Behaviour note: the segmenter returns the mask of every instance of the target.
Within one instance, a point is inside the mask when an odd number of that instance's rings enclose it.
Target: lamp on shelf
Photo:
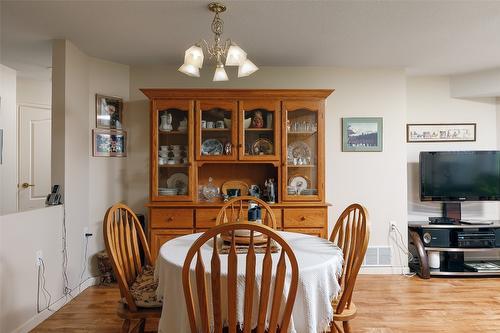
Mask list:
[[[247,77],[259,69],[254,63],[247,58],[247,53],[235,43],[228,39],[224,42],[221,41],[221,36],[223,32],[223,22],[218,13],[224,12],[226,8],[224,4],[213,2],[208,5],[209,10],[216,13],[212,22],[211,29],[214,34],[214,42],[212,46],[205,40],[190,47],[185,52],[184,63],[178,70],[187,75],[193,77],[200,77],[199,69],[201,69],[204,62],[203,45],[209,55],[209,59],[214,58],[216,66],[213,81],[228,81],[229,79],[225,70],[225,66],[233,66],[238,66],[238,77]],[[225,65],[224,64],[223,59],[225,59]]]

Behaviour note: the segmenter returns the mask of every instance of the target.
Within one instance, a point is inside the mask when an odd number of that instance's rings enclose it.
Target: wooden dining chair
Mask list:
[[[256,203],[263,208],[263,224],[268,226],[276,230],[277,226],[276,218],[270,206],[266,202],[261,199],[251,196],[241,196],[228,200],[230,201],[226,202],[220,210],[216,218],[216,225],[227,223],[231,223],[248,222],[247,215],[247,208],[250,201],[252,201]]]
[[[109,208],[104,216],[103,232],[106,249],[111,262],[120,289],[121,299],[118,305],[118,316],[123,319],[122,332],[129,332],[132,321],[137,321],[136,325],[132,328],[132,332],[143,332],[147,318],[159,318],[161,314],[161,303],[156,298],[156,289],[157,285],[154,280],[151,255],[144,233],[136,215],[130,208],[123,204],[119,203]],[[145,261],[141,261],[140,248],[142,249]]]
[[[262,333],[287,332],[291,317],[298,286],[298,265],[297,260],[289,244],[278,234],[272,229],[259,223],[250,222],[248,223],[231,223],[219,225],[202,234],[193,244],[189,250],[183,265],[182,274],[182,280],[191,332],[196,333],[200,332],[209,333],[213,323],[214,333],[228,332],[233,333],[237,332],[250,333],[252,329],[252,315],[253,303],[258,304],[257,325],[253,332]],[[237,297],[238,259],[234,240],[235,230],[245,230],[250,232],[250,238],[245,263],[245,287],[243,307],[243,323],[237,323],[237,304],[239,304]],[[219,253],[218,238],[222,235],[232,235],[229,252],[227,256],[227,299],[223,300],[222,295],[221,259]],[[265,251],[262,262],[260,292],[258,298],[254,301],[256,274],[256,252],[254,242],[257,232],[267,236]],[[214,240],[211,245],[210,278],[211,288],[207,288],[207,282],[205,271],[205,266],[201,253],[201,247],[210,240]],[[196,255],[195,273],[196,291],[200,316],[197,321],[202,325],[198,331],[190,274],[192,261]],[[281,252],[278,259],[273,283],[271,250],[274,243],[279,244]],[[281,309],[283,290],[287,273],[287,260],[290,268],[289,277],[290,284],[283,311]],[[227,304],[227,321],[228,327],[224,328],[224,321],[222,315],[222,304]],[[271,286],[274,286],[272,298],[270,299]],[[213,313],[213,322],[209,317],[209,313]],[[281,312],[281,323],[277,322]],[[209,297],[209,290],[211,290],[211,297]],[[212,311],[208,311],[211,305]]]
[[[341,294],[336,298],[332,304],[334,311],[334,315],[333,320],[330,326],[331,332],[341,332],[342,330],[335,322],[338,321],[342,322],[343,330],[345,333],[350,333],[349,320],[353,319],[356,314],[356,307],[352,300],[352,296],[357,276],[365,256],[369,240],[369,233],[368,214],[366,209],[362,206],[358,204],[351,204],[342,213],[336,223],[330,237],[330,241],[336,244],[342,250],[344,259],[342,274],[339,282],[341,289]]]

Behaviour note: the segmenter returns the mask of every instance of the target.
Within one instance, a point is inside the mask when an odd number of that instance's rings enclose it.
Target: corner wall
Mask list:
[[[389,237],[389,229],[390,221],[394,221],[402,231],[406,229],[407,222],[406,177],[406,149],[404,140],[406,117],[406,89],[404,70],[376,70],[305,67],[264,67],[250,77],[236,80],[234,72],[230,72],[231,81],[222,83],[212,83],[212,66],[203,69],[201,78],[190,78],[178,72],[172,67],[153,66],[149,67],[131,67],[130,84],[130,102],[126,120],[133,135],[129,140],[130,148],[126,171],[127,200],[135,210],[145,212],[144,204],[148,201],[149,177],[149,104],[147,99],[138,88],[310,88],[333,88],[337,90],[327,99],[326,116],[326,200],[333,204],[329,213],[329,224],[331,228],[342,211],[349,203],[358,202],[366,206],[371,216],[371,246],[392,246]],[[383,152],[341,152],[341,117],[384,117],[384,144]],[[399,267],[398,255],[394,253],[392,267]],[[391,273],[393,269],[385,267],[384,272]]]

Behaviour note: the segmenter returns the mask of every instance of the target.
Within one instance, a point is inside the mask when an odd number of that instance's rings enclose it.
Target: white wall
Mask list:
[[[16,71],[0,64],[0,129],[3,129],[3,162],[0,166],[0,215],[12,213],[17,211],[17,121],[16,98]]]
[[[450,79],[450,92],[452,97],[470,98],[473,97],[495,97],[500,96],[500,68],[493,69],[463,74],[453,75]]]
[[[83,252],[83,233],[85,228],[95,235],[89,239],[88,255],[89,259],[89,267],[94,268],[90,262],[94,254],[104,248],[102,236],[102,219],[107,208],[117,201],[122,201],[124,196],[123,181],[125,159],[119,158],[92,157],[92,130],[95,126],[95,93],[124,97],[125,103],[128,99],[129,83],[129,70],[127,66],[97,59],[87,56],[69,41],[59,40],[54,43],[54,97],[58,104],[54,103],[54,110],[59,122],[63,122],[64,130],[60,130],[56,133],[64,133],[64,137],[56,139],[64,141],[64,146],[58,150],[53,158],[58,163],[64,163],[64,179],[58,174],[53,182],[59,181],[63,186],[67,215],[68,235],[70,262],[69,273],[70,285],[77,285],[80,280],[80,275]],[[93,273],[88,271],[84,273],[83,279],[93,274],[97,274],[94,269]],[[60,77],[58,70],[64,67],[64,75]]]
[[[126,119],[132,134],[126,172],[127,188],[127,201],[137,211],[145,211],[144,204],[148,201],[149,176],[149,105],[147,99],[138,89],[151,87],[162,88],[330,88],[337,89],[327,101],[326,120],[326,200],[333,204],[329,216],[330,228],[343,209],[352,202],[358,202],[366,206],[371,215],[372,231],[370,244],[376,246],[388,246],[389,221],[395,221],[401,230],[405,230],[407,222],[406,213],[406,149],[404,140],[406,116],[406,99],[405,76],[403,70],[366,70],[307,67],[263,67],[252,76],[242,79],[234,79],[234,73],[230,71],[231,81],[224,83],[211,83],[213,69],[208,66],[202,73],[202,78],[195,79],[184,76],[171,67],[150,66],[152,67],[132,67],[130,78],[130,101]],[[384,152],[358,153],[341,153],[341,117],[364,116],[384,117]],[[395,255],[393,263],[394,267],[398,265]]]
[[[17,77],[17,104],[33,104],[49,106],[51,105],[52,91],[52,82],[48,80],[41,80],[22,77]]]
[[[46,287],[52,296],[52,304],[63,297],[61,241],[63,212],[63,206],[52,207],[5,215],[0,217],[0,265],[1,269],[0,274],[0,333],[13,332],[16,328],[20,328],[17,332],[26,332],[49,314],[48,310],[38,316],[37,309],[38,268],[36,264],[36,251],[42,250],[46,270],[45,275],[47,283]],[[40,306],[43,310],[46,304],[44,297],[40,293]]]
[[[474,142],[436,143],[407,143],[408,181],[408,216],[410,220],[426,220],[430,216],[441,216],[441,207],[439,202],[421,202],[419,198],[419,187],[418,160],[420,151],[467,150],[495,150],[499,148],[498,141],[500,139],[497,115],[495,98],[458,99],[450,97],[450,81],[448,77],[407,77],[407,101],[408,123],[477,123],[476,134],[478,139]],[[462,215],[466,218],[477,218],[498,219],[499,206],[498,202],[471,202],[462,204]]]
[[[95,93],[120,97],[124,99],[125,108],[124,113],[127,113],[126,107],[129,95],[129,67],[124,65],[101,60],[94,58],[89,58],[89,74],[88,105],[89,128],[87,132],[88,147],[90,156],[89,163],[89,231],[95,235],[89,241],[89,253],[95,253],[105,248],[102,233],[102,220],[107,209],[113,204],[120,201],[124,201],[125,197],[125,166],[127,158],[92,157],[92,144],[91,129],[95,127],[96,118],[95,99]],[[125,121],[123,124],[124,131],[128,129],[128,123]],[[95,260],[92,265],[88,264],[95,270]],[[132,137],[137,134],[132,132],[128,134]],[[88,274],[97,275],[95,271]]]

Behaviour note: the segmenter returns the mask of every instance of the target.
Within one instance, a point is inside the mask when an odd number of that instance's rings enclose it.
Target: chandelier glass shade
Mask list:
[[[188,48],[185,52],[184,61],[183,65],[177,70],[191,77],[200,77],[199,70],[203,67],[204,56],[203,49],[204,47],[210,59],[214,61],[216,66],[213,81],[226,81],[229,79],[225,70],[224,66],[238,66],[238,77],[246,77],[258,70],[257,66],[247,58],[247,53],[235,43],[228,39],[224,42],[221,41],[221,36],[223,32],[223,23],[218,14],[226,10],[225,5],[218,3],[209,3],[208,9],[216,14],[212,22],[211,28],[214,35],[214,42],[211,46],[205,39]]]

